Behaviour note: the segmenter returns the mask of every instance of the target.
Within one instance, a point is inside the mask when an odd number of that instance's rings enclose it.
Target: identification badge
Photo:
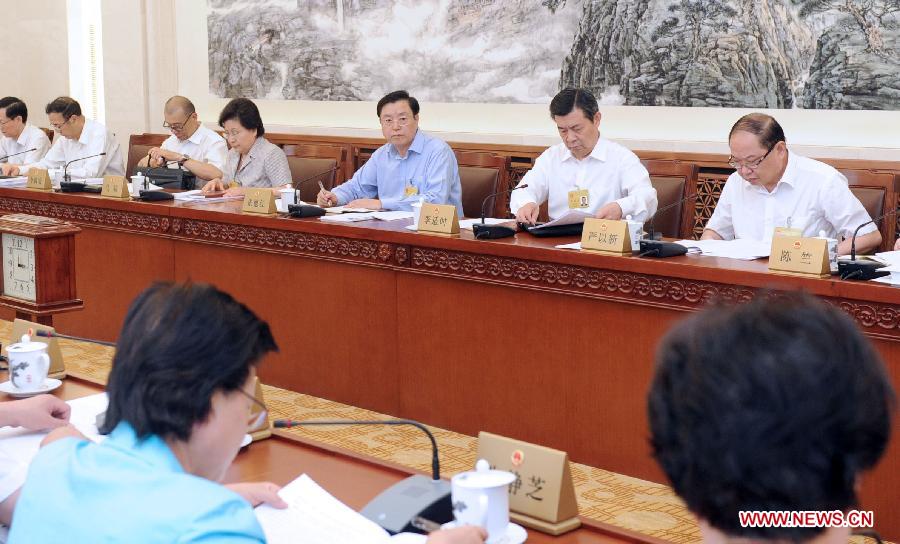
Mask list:
[[[585,209],[589,208],[589,191],[585,188],[580,190],[573,190],[568,192],[568,204],[570,209]]]
[[[407,197],[413,196],[418,194],[418,190],[414,185],[410,184],[409,184],[405,186],[404,196]]]

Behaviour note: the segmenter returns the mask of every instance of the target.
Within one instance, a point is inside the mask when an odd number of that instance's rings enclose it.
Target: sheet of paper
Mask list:
[[[380,211],[372,213],[372,217],[379,220],[387,221],[391,221],[405,219],[410,219],[414,217],[414,213],[405,211]]]
[[[270,544],[294,544],[300,538],[304,544],[326,544],[389,543],[391,539],[386,531],[336,499],[305,474],[282,488],[279,494],[289,505],[287,509],[279,510],[266,505],[261,505],[254,510]]]
[[[675,242],[682,245],[690,249],[697,250],[705,256],[709,256],[722,257],[743,260],[753,260],[769,256],[771,247],[770,243],[760,241],[744,239],[737,240],[682,240]]]
[[[579,242],[575,242],[573,243],[556,245],[555,248],[562,249],[569,249],[580,250],[582,249],[580,240]]]
[[[875,260],[884,264],[893,266],[900,265],[900,251],[890,251],[888,252],[879,252],[874,254]]]
[[[326,212],[330,214],[355,213],[367,213],[372,212],[377,210],[372,210],[364,208],[353,207],[345,206],[333,206],[335,207],[326,208]]]
[[[464,219],[459,221],[459,225],[461,229],[469,229],[471,230],[474,224],[480,224],[482,219],[478,218],[476,219]],[[490,218],[485,218],[485,224],[492,225],[514,222],[514,219]]]
[[[532,230],[550,227],[584,223],[585,219],[588,218],[593,217],[593,215],[584,211],[575,209],[571,209],[564,215],[552,221],[546,223],[537,227],[533,227]]]
[[[27,183],[27,177],[23,176],[4,179],[0,179],[0,187],[25,187]]]
[[[320,216],[319,219],[326,222],[347,223],[371,220],[376,212],[371,212],[367,213],[356,213],[350,214],[328,215]]]

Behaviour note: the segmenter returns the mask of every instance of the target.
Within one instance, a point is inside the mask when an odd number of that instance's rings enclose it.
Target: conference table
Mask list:
[[[130,301],[154,280],[210,282],[231,293],[269,322],[281,350],[259,370],[264,383],[472,435],[487,431],[567,451],[573,461],[656,482],[666,481],[649,454],[645,401],[658,342],[674,322],[716,300],[746,302],[766,291],[804,290],[840,307],[852,317],[881,353],[895,388],[900,387],[900,290],[887,285],[771,274],[766,263],[695,256],[660,259],[615,256],[555,248],[576,238],[539,239],[524,233],[503,240],[479,241],[466,229],[457,236],[439,236],[408,231],[409,220],[335,224],[318,220],[242,214],[239,202],[203,203],[148,203],[7,188],[0,189],[0,213],[26,213],[63,219],[83,228],[76,238],[76,286],[85,309],[55,316],[54,325],[63,333],[114,341]],[[863,481],[862,506],[876,511],[876,521],[884,536],[900,539],[900,440],[894,439],[880,465]],[[900,425],[895,418],[894,435],[900,434]]]

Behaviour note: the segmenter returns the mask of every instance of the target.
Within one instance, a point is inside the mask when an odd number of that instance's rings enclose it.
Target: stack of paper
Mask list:
[[[331,495],[305,474],[298,478],[281,489],[279,494],[289,506],[281,511],[264,504],[256,508],[256,515],[270,544],[292,544],[296,542],[307,544],[356,544],[360,543],[375,544],[397,544],[398,541],[412,544],[426,542],[424,535],[401,534],[392,538],[384,529],[348,507]]]
[[[0,179],[0,187],[8,188],[15,187],[25,187],[27,183],[27,177],[23,176],[15,177]]]
[[[464,219],[459,221],[459,225],[461,229],[472,229],[474,224],[481,224],[481,219]],[[515,220],[510,219],[494,218],[485,218],[484,223],[488,225],[495,225],[499,224],[508,223]]]
[[[176,201],[200,203],[212,203],[236,200],[242,200],[244,196],[240,195],[230,196],[208,197],[200,190],[191,190],[172,194]],[[154,186],[150,188],[156,187],[158,190],[159,187]]]
[[[770,256],[771,243],[747,239],[729,240],[683,240],[676,242],[688,248],[691,253],[700,253],[706,256],[722,257],[743,260],[753,260]]]
[[[580,224],[584,223],[585,219],[593,217],[593,214],[576,209],[570,209],[566,214],[556,219],[532,228],[531,230],[557,226],[561,226],[575,224]]]
[[[336,206],[332,207],[326,208],[326,212],[330,214],[355,213],[365,213],[374,211],[366,208],[362,208],[346,206]]]

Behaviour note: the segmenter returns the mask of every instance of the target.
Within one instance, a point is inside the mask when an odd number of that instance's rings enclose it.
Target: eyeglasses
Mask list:
[[[381,124],[384,126],[391,126],[395,124],[402,127],[407,125],[409,122],[409,117],[405,115],[402,115],[396,118],[386,117],[380,119]]]
[[[171,124],[166,121],[163,122],[163,127],[170,130],[178,132],[182,131],[185,127],[186,123],[190,120],[191,116],[193,116],[193,112],[187,116],[183,122],[179,123]]]
[[[732,155],[729,158],[728,164],[732,167],[738,170],[745,168],[754,172],[769,155],[777,144],[777,142],[773,145],[772,145],[762,158],[754,161],[743,163],[738,162]]]
[[[266,421],[268,417],[268,410],[265,404],[258,400],[255,396],[248,393],[242,389],[238,389],[238,391],[251,400],[260,411],[254,414],[256,408],[252,407],[247,421],[249,430],[252,430],[256,429]]]
[[[7,124],[13,120],[10,119],[6,119],[8,120],[0,120],[0,127],[2,127],[6,125]]]
[[[73,117],[69,116],[64,122],[58,124],[50,123],[50,126],[56,131],[61,131],[62,127],[69,123]]]

